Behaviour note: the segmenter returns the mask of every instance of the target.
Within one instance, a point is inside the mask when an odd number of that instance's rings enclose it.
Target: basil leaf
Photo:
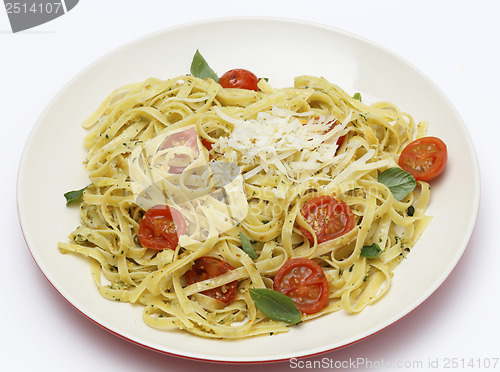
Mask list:
[[[416,185],[416,181],[414,177],[409,173],[398,167],[392,167],[394,168],[389,168],[381,173],[378,177],[378,182],[379,182],[385,185],[390,189],[394,196],[395,200],[401,200],[407,196],[411,192],[415,189]]]
[[[291,298],[280,292],[274,290],[263,288],[258,288],[254,289],[250,289],[250,294],[257,308],[265,315],[271,319],[285,322],[289,324],[298,324],[301,320],[301,313],[297,308]]]
[[[88,185],[83,188],[79,190],[70,191],[65,193],[64,196],[66,199],[66,205],[68,205],[81,199],[84,191],[89,185]]]
[[[192,75],[201,79],[210,78],[217,82],[219,80],[217,75],[210,67],[198,50],[197,50],[193,58],[190,69]]]
[[[360,255],[367,258],[375,258],[379,257],[382,252],[381,248],[375,242],[371,245],[362,247]]]
[[[239,234],[242,245],[242,250],[246,253],[254,260],[258,258],[256,253],[251,243],[247,237],[241,232]]]
[[[362,100],[361,94],[358,92],[354,94],[353,97],[355,99],[361,102]]]

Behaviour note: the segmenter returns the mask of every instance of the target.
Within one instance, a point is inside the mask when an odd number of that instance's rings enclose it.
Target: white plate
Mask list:
[[[445,279],[457,263],[467,244],[475,222],[479,203],[479,174],[475,151],[463,122],[449,101],[431,81],[405,61],[388,51],[361,38],[329,27],[291,20],[260,18],[242,18],[205,21],[165,30],[135,41],[110,53],[79,74],[53,99],[36,124],[27,142],[18,175],[18,206],[21,224],[28,246],[39,267],[58,292],[87,317],[114,333],[140,345],[166,353],[197,359],[233,362],[270,361],[312,355],[344,346],[369,336],[397,321],[424,301]],[[57,247],[79,223],[78,207],[67,208],[62,193],[85,185],[89,182],[81,164],[84,154],[82,143],[84,131],[79,125],[112,90],[122,85],[150,77],[167,78],[188,73],[192,57],[197,48],[219,74],[231,68],[247,68],[262,77],[268,77],[271,84],[277,87],[291,86],[295,76],[303,74],[322,76],[338,84],[350,93],[361,92],[364,100],[380,99],[392,101],[419,120],[430,120],[430,134],[440,137],[448,144],[449,162],[445,173],[432,184],[432,196],[428,212],[434,219],[408,258],[396,269],[392,287],[381,301],[353,317],[340,311],[291,328],[289,333],[232,341],[205,339],[181,331],[163,332],[149,328],[142,323],[142,307],[107,301],[99,295],[91,279],[87,262],[80,257],[60,254]]]

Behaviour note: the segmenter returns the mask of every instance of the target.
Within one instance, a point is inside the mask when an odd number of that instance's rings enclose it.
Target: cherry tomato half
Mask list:
[[[210,151],[211,149],[212,151],[212,147],[213,143],[210,141],[204,138],[203,139],[202,137],[201,142],[206,149]]]
[[[309,259],[303,258],[296,258],[288,260],[284,263],[277,273],[274,279],[273,289],[282,293],[290,297],[297,307],[302,313],[309,314],[315,313],[322,309],[327,304],[329,296],[329,288],[327,279],[321,267],[315,262]]]
[[[401,168],[414,176],[416,180],[424,181],[428,181],[433,179],[440,175],[443,171],[447,162],[447,148],[443,141],[436,137],[423,137],[412,142],[405,147],[400,155],[398,164]]]
[[[244,69],[234,69],[228,71],[222,75],[219,79],[219,84],[224,88],[235,88],[259,91],[257,84],[258,83],[258,79],[256,75],[249,71]]]
[[[320,243],[337,238],[353,229],[355,224],[354,220],[354,216],[349,206],[343,201],[335,199],[333,196],[325,195],[310,199],[301,209],[301,213],[307,222],[311,226],[317,237],[318,243]],[[312,235],[305,228],[301,227],[302,234],[311,241],[314,240]]]
[[[173,249],[174,251],[178,244],[178,237],[186,232],[186,221],[180,212],[173,208],[166,205],[158,205],[151,208],[146,212],[141,221],[139,226],[138,235],[141,245],[147,248],[158,250],[162,250],[166,248]]]
[[[199,150],[197,141],[198,135],[195,129],[189,129],[187,130],[169,135],[159,148],[162,150],[170,148],[174,148],[178,146],[185,146],[190,148],[197,154],[199,154]],[[176,154],[169,164],[169,172],[173,174],[180,174],[188,166],[187,162],[188,156],[185,154]]]
[[[337,141],[337,145],[339,148],[342,144],[346,136],[344,134],[342,137],[341,135]]]
[[[222,275],[230,270],[235,269],[226,262],[222,260],[206,256],[195,260],[194,264],[191,269],[184,274],[188,285],[192,284]],[[211,289],[201,292],[203,294],[228,304],[233,301],[236,295],[238,281],[234,281],[216,288]]]

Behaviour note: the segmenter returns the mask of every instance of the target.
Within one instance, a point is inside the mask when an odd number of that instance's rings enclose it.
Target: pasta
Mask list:
[[[412,116],[387,101],[366,105],[323,78],[299,76],[291,88],[276,89],[263,79],[259,81],[259,91],[223,88],[215,81],[187,75],[167,80],[152,79],[122,87],[112,93],[83,125],[89,131],[84,143],[88,152],[84,162],[91,184],[84,191],[80,210],[81,224],[59,248],[62,253],[70,252],[89,257],[91,274],[99,292],[105,299],[144,305],[143,320],[148,326],[161,330],[182,329],[199,336],[217,338],[237,338],[288,331],[289,324],[264,315],[252,298],[250,288],[273,288],[273,279],[286,261],[301,256],[320,265],[328,284],[328,303],[318,311],[300,314],[303,322],[341,309],[354,315],[382,298],[390,287],[394,269],[407,255],[431,220],[425,213],[430,195],[430,186],[418,180],[414,190],[399,201],[390,188],[378,180],[380,172],[397,166],[398,155],[412,139],[425,135],[427,123],[416,124]],[[139,229],[146,212],[157,205],[173,206],[186,221],[184,232],[177,221],[178,244],[172,249],[148,249],[141,244]],[[352,214],[353,226],[338,237],[322,241],[303,212],[309,202],[323,196],[333,196],[347,205]],[[230,265],[230,269],[219,275],[193,282],[188,279],[195,262],[203,257],[216,258]],[[227,304],[205,293],[229,286],[236,282],[235,297]],[[362,250],[374,245],[381,250],[375,256],[363,255]],[[242,249],[244,237],[248,238],[256,258]],[[181,139],[196,133],[193,142]]]

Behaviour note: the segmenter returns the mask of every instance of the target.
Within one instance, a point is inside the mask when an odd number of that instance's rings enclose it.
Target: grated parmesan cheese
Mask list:
[[[258,112],[256,119],[245,120],[232,118],[216,108],[218,114],[226,120],[234,125],[232,133],[226,137],[220,137],[213,146],[216,152],[229,159],[236,156],[240,165],[245,168],[244,178],[249,179],[262,171],[269,175],[277,175],[284,176],[293,181],[300,182],[321,170],[323,168],[341,161],[344,155],[336,156],[338,139],[347,133],[346,126],[350,120],[350,114],[342,123],[334,125],[335,117],[316,117],[313,113],[309,113],[310,120],[305,123],[290,111],[273,107],[270,112]]]

